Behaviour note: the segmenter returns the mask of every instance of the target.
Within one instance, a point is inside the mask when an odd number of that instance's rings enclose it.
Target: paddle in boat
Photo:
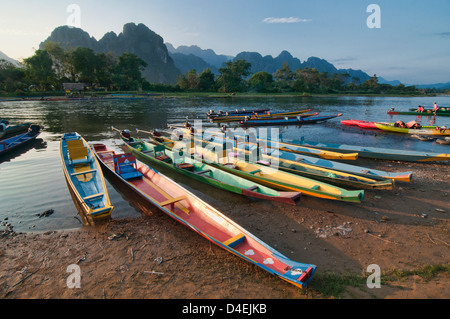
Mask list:
[[[149,203],[172,218],[184,225],[218,246],[260,267],[268,272],[281,278],[298,287],[303,288],[311,279],[316,269],[315,265],[296,262],[291,260],[263,242],[248,231],[202,200],[169,178],[139,161],[131,153],[117,153],[103,144],[93,144],[94,151],[105,171],[112,175],[117,182],[127,187]]]
[[[60,145],[60,154],[65,178],[71,195],[85,225],[93,225],[98,221],[110,217],[114,207],[111,205],[103,174],[100,165],[95,156],[91,148],[81,135],[75,132],[63,134]]]
[[[40,133],[40,125],[33,124],[29,126],[29,130],[27,133],[19,134],[15,136],[6,139],[0,140],[0,156],[1,156],[11,151],[31,142],[35,140]]]
[[[130,137],[129,130],[120,131],[115,129],[121,133],[122,140],[125,142],[127,149],[143,162],[151,166],[157,165],[186,176],[190,178],[221,189],[242,195],[260,199],[277,201],[295,205],[300,198],[301,192],[283,192],[273,189],[219,169],[190,156],[182,151],[177,152],[167,149],[160,142],[152,143],[146,142],[142,140]]]

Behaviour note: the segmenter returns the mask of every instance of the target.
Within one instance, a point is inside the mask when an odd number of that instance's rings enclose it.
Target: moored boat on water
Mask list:
[[[281,141],[281,136],[275,141],[265,138],[260,138],[252,134],[242,133],[237,130],[223,132],[218,130],[198,132],[202,137],[204,139],[209,138],[213,138],[218,135],[220,142],[222,137],[225,141],[229,139],[236,145],[239,141],[238,137],[242,137],[247,143],[252,143],[257,146],[272,148],[276,148],[282,151],[291,152],[315,156],[326,159],[356,160],[358,156],[358,153],[343,153],[326,151]],[[191,135],[191,131],[188,129],[180,127],[176,127],[176,130],[181,131],[181,133]]]
[[[17,135],[17,134],[26,133],[30,127],[33,123],[24,123],[12,125],[9,124],[9,121],[4,120],[0,120],[0,140],[8,138]]]
[[[195,154],[200,158],[207,161],[211,165],[231,173],[278,190],[300,192],[305,195],[321,198],[335,200],[353,202],[360,202],[364,196],[364,190],[347,190],[340,187],[303,176],[280,170],[276,168],[253,162],[249,162],[230,156],[229,152],[212,152],[202,145],[198,147],[197,143],[193,143],[180,141],[178,143],[174,141],[170,144],[166,142],[162,145],[175,151],[181,149],[185,150],[190,154]]]
[[[375,123],[376,127],[384,131],[386,131],[405,134],[424,135],[431,136],[450,136],[450,129],[448,129],[444,127],[436,127],[438,126],[430,127],[411,128],[405,127],[398,127],[394,125],[388,125],[380,123]]]
[[[303,288],[311,279],[316,269],[315,265],[296,262],[283,255],[265,243],[245,229],[224,215],[216,209],[164,175],[140,162],[131,154],[117,153],[103,144],[93,144],[94,151],[106,172],[113,177],[119,183],[126,186],[150,204],[218,246],[258,266],[268,272],[281,278],[298,287]],[[125,170],[129,175],[121,175],[121,169]]]
[[[287,172],[341,187],[350,187],[358,189],[393,189],[394,185],[394,180],[388,178],[376,176],[363,176],[358,174],[354,174],[350,172],[345,172],[306,163],[302,161],[292,160],[288,158],[296,158],[296,154],[288,153],[275,149],[263,149],[255,145],[240,145],[237,147],[232,148],[233,155],[239,157],[239,152],[248,162],[255,164],[260,164],[268,166],[275,167]],[[213,145],[216,143],[205,141],[205,146]]]
[[[40,126],[35,124],[31,124],[33,125],[30,125],[29,130],[27,133],[19,134],[15,136],[6,139],[0,140],[0,156],[6,154],[6,153],[18,148],[35,140],[40,133]]]
[[[412,177],[412,172],[389,172],[366,167],[348,164],[301,154],[297,154],[290,152],[284,152],[283,158],[313,165],[324,168],[329,168],[343,172],[347,172],[367,177],[381,177],[398,181],[410,182]],[[339,153],[351,153],[358,152],[358,157],[361,154],[368,158],[374,158],[387,159],[386,156],[397,158],[401,158],[406,161],[417,161],[426,159],[430,156],[423,156],[417,157],[417,155],[424,155],[419,152],[419,154],[407,152],[406,156],[402,156],[403,151],[395,150],[390,150],[375,148],[369,148],[365,151],[366,148],[360,146],[339,144],[324,144],[313,142],[305,142],[303,138],[299,141],[290,141],[292,144],[314,148],[320,150],[328,150]],[[175,126],[178,130],[181,127]],[[167,139],[165,142],[170,143]]]
[[[292,141],[292,143],[320,149],[333,151],[346,153],[347,152],[358,152],[358,156],[363,158],[404,161],[411,162],[443,161],[450,160],[450,154],[442,154],[430,152],[412,151],[389,148],[368,147],[364,146],[340,144],[325,143],[306,141],[302,137],[300,140]]]
[[[450,109],[448,108],[446,109],[440,109],[435,112],[432,110],[428,109],[421,112],[417,110],[401,111],[397,111],[394,109],[390,109],[387,113],[387,114],[392,115],[406,115],[427,116],[450,116]]]
[[[210,110],[205,114],[209,117],[226,116],[246,115],[259,114],[263,114],[271,110],[269,109],[271,108],[263,108],[265,109],[246,110],[247,109],[238,110],[222,111],[220,111],[217,113],[212,110]]]
[[[296,111],[288,112],[270,112],[250,114],[243,115],[225,116],[211,117],[210,121],[217,123],[233,122],[237,122],[247,119],[245,118],[252,119],[266,119],[289,118],[294,118],[300,115],[305,118],[318,115],[320,113],[315,113],[305,114],[308,112],[313,110],[311,109],[307,109],[305,110]]]
[[[303,118],[301,115],[294,118],[288,118],[290,117],[282,118],[275,118],[263,119],[265,118],[257,119],[247,119],[239,122],[242,126],[257,126],[288,125],[294,125],[313,124],[326,121],[343,115],[338,113],[337,115],[325,116],[314,116]]]
[[[126,143],[128,150],[134,154],[138,159],[151,166],[155,165],[166,168],[190,178],[218,188],[238,194],[250,197],[287,203],[295,205],[296,201],[300,199],[301,192],[282,192],[226,172],[215,167],[194,159],[183,152],[173,152],[160,143],[156,144],[145,142],[142,140],[126,137],[122,135],[122,140]]]
[[[65,133],[62,138],[60,144],[60,154],[65,178],[71,195],[83,221],[87,225],[92,225],[101,220],[110,217],[114,207],[111,204],[102,171],[100,165],[91,148],[81,135],[75,132]]]

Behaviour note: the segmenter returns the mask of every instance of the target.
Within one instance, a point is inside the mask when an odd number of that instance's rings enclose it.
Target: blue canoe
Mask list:
[[[105,218],[110,217],[113,207],[110,201],[103,174],[99,163],[91,148],[83,138],[79,134],[75,133],[67,133],[62,137],[60,145],[60,154],[65,178],[71,195],[83,221],[87,225],[93,225],[97,221]]]
[[[30,129],[27,133],[19,134],[15,136],[6,139],[0,140],[0,156],[5,154],[10,151],[11,151],[31,142],[31,141],[35,140],[37,136],[39,136],[40,132],[40,128],[39,125],[30,125]]]
[[[306,117],[298,116],[294,118],[287,117],[283,118],[259,119],[248,119],[244,121],[240,121],[240,124],[244,126],[256,126],[287,125],[294,125],[313,124],[329,120],[343,115],[338,113],[337,115],[325,116],[318,116]]]

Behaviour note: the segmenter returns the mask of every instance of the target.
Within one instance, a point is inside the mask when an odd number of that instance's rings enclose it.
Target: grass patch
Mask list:
[[[347,291],[348,286],[362,289],[367,287],[367,277],[371,274],[359,274],[351,273],[339,274],[328,272],[324,273],[316,273],[313,279],[310,283],[308,287],[312,293],[320,295],[325,298],[342,298]],[[402,281],[412,276],[419,276],[425,280],[430,280],[442,273],[450,275],[450,265],[446,264],[441,264],[439,265],[431,265],[412,270],[402,270],[396,269],[382,272],[381,277],[381,285],[389,285],[390,282]]]

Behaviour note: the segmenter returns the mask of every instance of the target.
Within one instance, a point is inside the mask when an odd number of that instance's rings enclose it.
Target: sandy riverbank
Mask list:
[[[32,299],[37,298],[60,299],[116,299],[120,298],[131,299],[271,299],[330,298],[323,288],[334,278],[350,274],[363,275],[370,264],[378,264],[383,274],[398,270],[418,270],[426,266],[447,265],[449,261],[450,167],[448,163],[421,164],[361,160],[360,164],[390,171],[413,171],[414,177],[411,183],[398,182],[394,190],[366,190],[364,201],[360,204],[322,200],[304,196],[296,206],[254,200],[227,193],[217,196],[202,185],[197,186],[198,193],[203,198],[267,243],[294,260],[318,265],[318,269],[308,289],[303,291],[247,262],[217,247],[160,212],[142,203],[136,203],[137,208],[143,212],[142,217],[136,219],[114,220],[96,227],[85,227],[77,230],[40,233],[4,234],[0,237],[0,299]],[[415,298],[446,299],[450,297],[450,277],[447,269],[430,278],[417,274],[382,282],[381,289],[369,289],[366,285],[348,286],[336,298]],[[81,272],[81,288],[69,289],[67,285],[67,267],[72,264],[79,264]]]

